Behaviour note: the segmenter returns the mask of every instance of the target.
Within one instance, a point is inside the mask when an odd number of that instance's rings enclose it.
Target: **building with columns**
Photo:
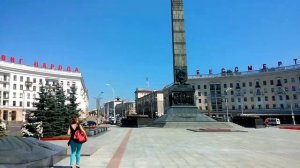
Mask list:
[[[278,67],[268,68],[264,65],[261,70],[252,70],[252,67],[247,70],[249,71],[241,72],[237,70],[233,71],[228,71],[222,70],[221,74],[214,74],[189,76],[188,83],[192,84],[195,90],[196,106],[203,112],[208,115],[225,118],[228,111],[229,117],[241,114],[253,114],[267,117],[270,116],[279,117],[285,123],[290,123],[293,112],[295,116],[299,121],[300,109],[300,65],[296,63],[290,66],[282,66],[279,61]]]
[[[23,65],[21,58],[17,64],[15,60],[12,56],[9,62],[4,55],[2,55],[0,63],[0,119],[7,121],[24,121],[26,112],[32,110],[34,110],[33,103],[38,96],[39,96],[40,86],[44,85],[52,85],[53,83],[57,83],[61,84],[67,96],[70,90],[70,86],[74,85],[77,89],[77,103],[79,103],[79,109],[81,109],[81,117],[85,117],[88,111],[88,92],[83,79],[82,75],[77,68],[73,72],[68,66],[66,70],[63,70],[61,65],[57,68],[52,64],[48,68],[44,62],[43,67],[39,67],[36,61],[33,66]]]

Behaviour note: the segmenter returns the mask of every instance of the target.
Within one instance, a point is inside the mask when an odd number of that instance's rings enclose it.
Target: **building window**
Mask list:
[[[232,106],[232,110],[235,110],[235,106],[233,104]]]
[[[295,103],[294,106],[295,108],[299,108],[299,107],[298,103]]]
[[[238,98],[238,102],[241,102],[241,98]]]
[[[231,91],[231,95],[234,95],[234,91]]]
[[[243,87],[246,87],[246,83],[244,81],[242,84]]]
[[[234,98],[231,98],[231,102],[234,102]]]
[[[205,103],[207,103],[207,99],[205,99]]]
[[[33,94],[33,98],[35,99],[36,98],[36,94]]]
[[[20,76],[20,80],[22,83],[23,79],[23,76]]]
[[[295,82],[295,78],[291,78],[291,82],[294,83]]]
[[[267,88],[264,88],[264,93],[268,93]]]
[[[251,100],[252,103],[254,100],[254,98],[253,97],[250,98]]]
[[[272,101],[275,101],[275,96],[272,96]]]
[[[252,87],[252,82],[249,82],[249,86]]]
[[[67,85],[68,86],[70,86],[70,82],[68,80]],[[199,86],[199,85],[198,84],[198,86]]]
[[[201,103],[201,99],[197,100],[200,102],[198,103]]]
[[[274,91],[274,88],[271,88],[271,92],[274,93],[275,89]]]
[[[33,83],[36,83],[36,78],[33,78]]]
[[[288,87],[285,87],[285,91],[288,92],[289,91]]]
[[[16,101],[13,101],[13,105],[15,108],[16,104]]]
[[[30,103],[31,102],[27,101],[27,107],[30,107]]]
[[[20,85],[20,90],[23,90],[23,85]]]
[[[292,86],[292,91],[296,91],[296,87],[294,86]]]
[[[247,97],[244,97],[244,102],[247,102]]]
[[[282,96],[280,94],[279,99],[279,100],[283,100]]]
[[[23,93],[20,93],[20,98],[23,98]]]
[[[241,110],[242,106],[241,108],[241,105],[238,105],[238,109]]]
[[[19,103],[20,108],[21,107],[23,106],[23,102],[21,100]]]
[[[270,85],[274,85],[274,81],[272,80],[270,80]]]
[[[201,96],[201,92],[198,92],[198,96]]]
[[[13,92],[13,98],[16,98],[16,92]]]
[[[27,93],[27,99],[30,99],[30,93]]]
[[[227,84],[224,84],[224,88],[227,88]]]
[[[287,79],[284,79],[284,83],[287,83],[288,82]]]
[[[261,109],[263,107],[260,105],[258,105],[258,108]]]
[[[267,85],[267,82],[265,81],[263,81],[263,85]]]
[[[276,108],[276,104],[273,104],[273,108],[275,109]]]
[[[33,86],[33,91],[36,91],[36,86]]]
[[[199,106],[199,109],[202,110],[202,106]]]
[[[233,83],[230,83],[230,88],[233,88]]]
[[[249,106],[245,105],[245,109],[248,109],[248,107]]]
[[[204,85],[204,89],[207,89],[207,87],[208,86]]]
[[[43,80],[41,79],[39,79],[39,84],[43,85],[41,84],[43,84]]]
[[[207,92],[204,92],[204,96],[207,96]]]
[[[268,96],[265,96],[265,101],[268,101]]]
[[[16,90],[17,86],[16,84],[13,84],[13,90]]]
[[[30,77],[27,77],[26,81],[30,81]]]
[[[14,121],[16,120],[16,111],[12,111],[12,113],[11,120]]]
[[[289,95],[286,95],[286,100],[289,100]]]
[[[269,109],[269,104],[266,104],[266,109]]]
[[[282,104],[280,104],[280,108],[283,109],[284,109],[284,105]]]
[[[259,97],[257,97],[257,101],[260,102],[261,100],[261,98]]]
[[[293,94],[293,99],[296,100],[297,100],[297,95],[295,94]]]
[[[13,77],[14,81],[17,81],[17,75],[14,75]]]

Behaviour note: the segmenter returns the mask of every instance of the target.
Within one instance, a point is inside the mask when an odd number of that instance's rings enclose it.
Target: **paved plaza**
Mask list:
[[[256,129],[244,128],[245,132],[194,132],[183,129],[163,128],[128,128],[110,127],[108,132],[98,136],[89,138],[89,141],[83,145],[83,151],[81,159],[81,168],[88,168],[116,167],[125,168],[171,168],[180,167],[185,168],[189,167],[218,168],[226,167],[231,168],[237,167],[246,168],[260,167],[265,168],[275,168],[280,167],[285,168],[289,167],[294,168],[298,168],[300,164],[300,130],[290,130],[275,128],[275,127]],[[69,156],[55,165],[56,168],[69,166]],[[50,141],[61,146],[66,146],[67,141]]]

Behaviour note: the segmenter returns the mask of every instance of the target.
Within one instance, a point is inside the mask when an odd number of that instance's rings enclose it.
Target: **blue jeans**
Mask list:
[[[72,140],[71,140],[70,144],[71,148],[70,163],[70,165],[75,165],[75,159],[76,161],[76,165],[79,165],[80,163],[80,157],[82,144],[81,143],[77,143]]]

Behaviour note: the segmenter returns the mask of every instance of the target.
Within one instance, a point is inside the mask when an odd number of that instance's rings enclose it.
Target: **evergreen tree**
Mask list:
[[[62,87],[58,84],[56,84],[54,88],[55,96],[55,110],[53,115],[55,120],[53,123],[53,127],[56,131],[58,135],[65,134],[67,131],[67,126],[65,123],[68,116],[67,109],[65,103],[66,105],[66,97]]]
[[[53,127],[53,126],[55,123],[57,116],[56,112],[55,99],[55,88],[48,85],[47,87],[46,85],[47,97],[46,95],[47,104],[46,102],[45,117],[43,121],[42,119],[43,123],[44,137],[49,137],[53,136],[60,135],[60,134],[56,132],[56,131]]]
[[[76,103],[77,98],[76,96],[76,92],[77,90],[75,86],[73,84],[70,88],[70,92],[68,96],[68,98],[69,104],[67,106],[69,118],[70,119],[79,115],[79,113],[80,109],[77,109],[79,104],[80,103]]]

